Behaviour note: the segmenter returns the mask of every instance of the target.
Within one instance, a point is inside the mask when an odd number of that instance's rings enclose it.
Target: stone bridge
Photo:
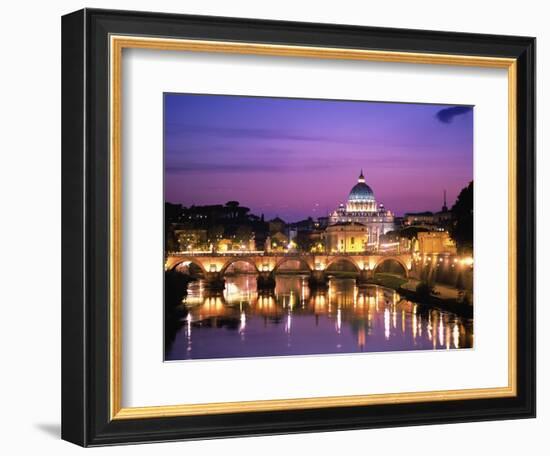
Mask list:
[[[203,274],[207,283],[211,284],[212,288],[219,288],[223,289],[224,283],[223,277],[230,266],[236,263],[246,263],[252,266],[258,274],[258,285],[261,289],[274,287],[275,282],[274,275],[278,273],[282,265],[290,261],[298,261],[302,270],[307,270],[310,274],[310,287],[324,287],[327,282],[327,270],[336,263],[348,263],[358,274],[357,281],[358,285],[364,284],[383,263],[393,260],[402,266],[404,276],[407,277],[412,268],[413,258],[412,253],[390,254],[346,253],[316,254],[308,253],[243,252],[231,253],[198,253],[174,252],[167,255],[165,266],[165,271],[171,271],[180,264],[192,264],[198,267]]]

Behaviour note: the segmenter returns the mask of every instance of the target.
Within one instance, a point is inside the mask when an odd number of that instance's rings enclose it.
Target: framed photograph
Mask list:
[[[82,446],[535,417],[535,38],[86,9],[62,17],[62,175],[63,179],[62,438]]]

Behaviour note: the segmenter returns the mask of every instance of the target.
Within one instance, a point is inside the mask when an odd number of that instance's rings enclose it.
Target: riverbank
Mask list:
[[[389,274],[378,274],[369,281],[373,284],[381,286],[395,290],[401,295],[407,299],[417,302],[422,305],[429,307],[434,307],[440,310],[445,311],[452,312],[462,317],[473,318],[473,306],[461,301],[459,291],[454,288],[438,284],[434,285],[434,293],[430,293],[428,297],[418,295],[416,289],[420,281],[415,279],[408,279]]]

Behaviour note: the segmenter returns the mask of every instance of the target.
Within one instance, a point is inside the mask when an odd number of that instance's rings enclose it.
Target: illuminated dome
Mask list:
[[[353,187],[349,195],[348,200],[350,202],[374,202],[375,200],[373,192],[371,188],[365,183],[365,179],[362,170],[358,179],[358,183]]]
[[[346,204],[340,204],[337,209],[329,215],[329,222],[326,231],[326,246],[327,252],[345,252],[368,251],[377,249],[382,235],[394,229],[394,215],[382,205],[378,205],[375,199],[373,190],[365,183],[365,179],[362,169],[357,182],[351,190]]]

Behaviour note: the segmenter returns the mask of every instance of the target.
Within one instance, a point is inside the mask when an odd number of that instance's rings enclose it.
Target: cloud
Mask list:
[[[165,172],[172,174],[176,173],[215,172],[229,173],[272,172],[276,173],[287,172],[302,172],[305,166],[311,170],[322,170],[338,164],[336,163],[330,161],[321,163],[307,164],[304,163],[304,166],[296,166],[289,163],[221,163],[200,162],[178,163],[167,165],[165,167]]]
[[[285,166],[274,164],[247,164],[237,163],[233,164],[213,163],[188,163],[184,164],[174,164],[166,166],[165,171],[169,173],[190,172],[253,172],[272,171],[276,172],[284,170]]]
[[[471,112],[472,107],[464,106],[453,106],[455,107],[446,108],[439,110],[436,114],[437,119],[441,122],[447,124],[452,123],[454,117],[465,114]]]
[[[189,135],[198,135],[210,137],[214,136],[225,138],[252,139],[275,140],[309,141],[324,142],[347,143],[351,141],[346,138],[341,138],[323,135],[307,134],[281,129],[276,129],[245,127],[230,127],[212,126],[190,125],[179,124],[175,122],[168,122],[166,126],[166,134],[172,136],[180,136],[189,137]]]

